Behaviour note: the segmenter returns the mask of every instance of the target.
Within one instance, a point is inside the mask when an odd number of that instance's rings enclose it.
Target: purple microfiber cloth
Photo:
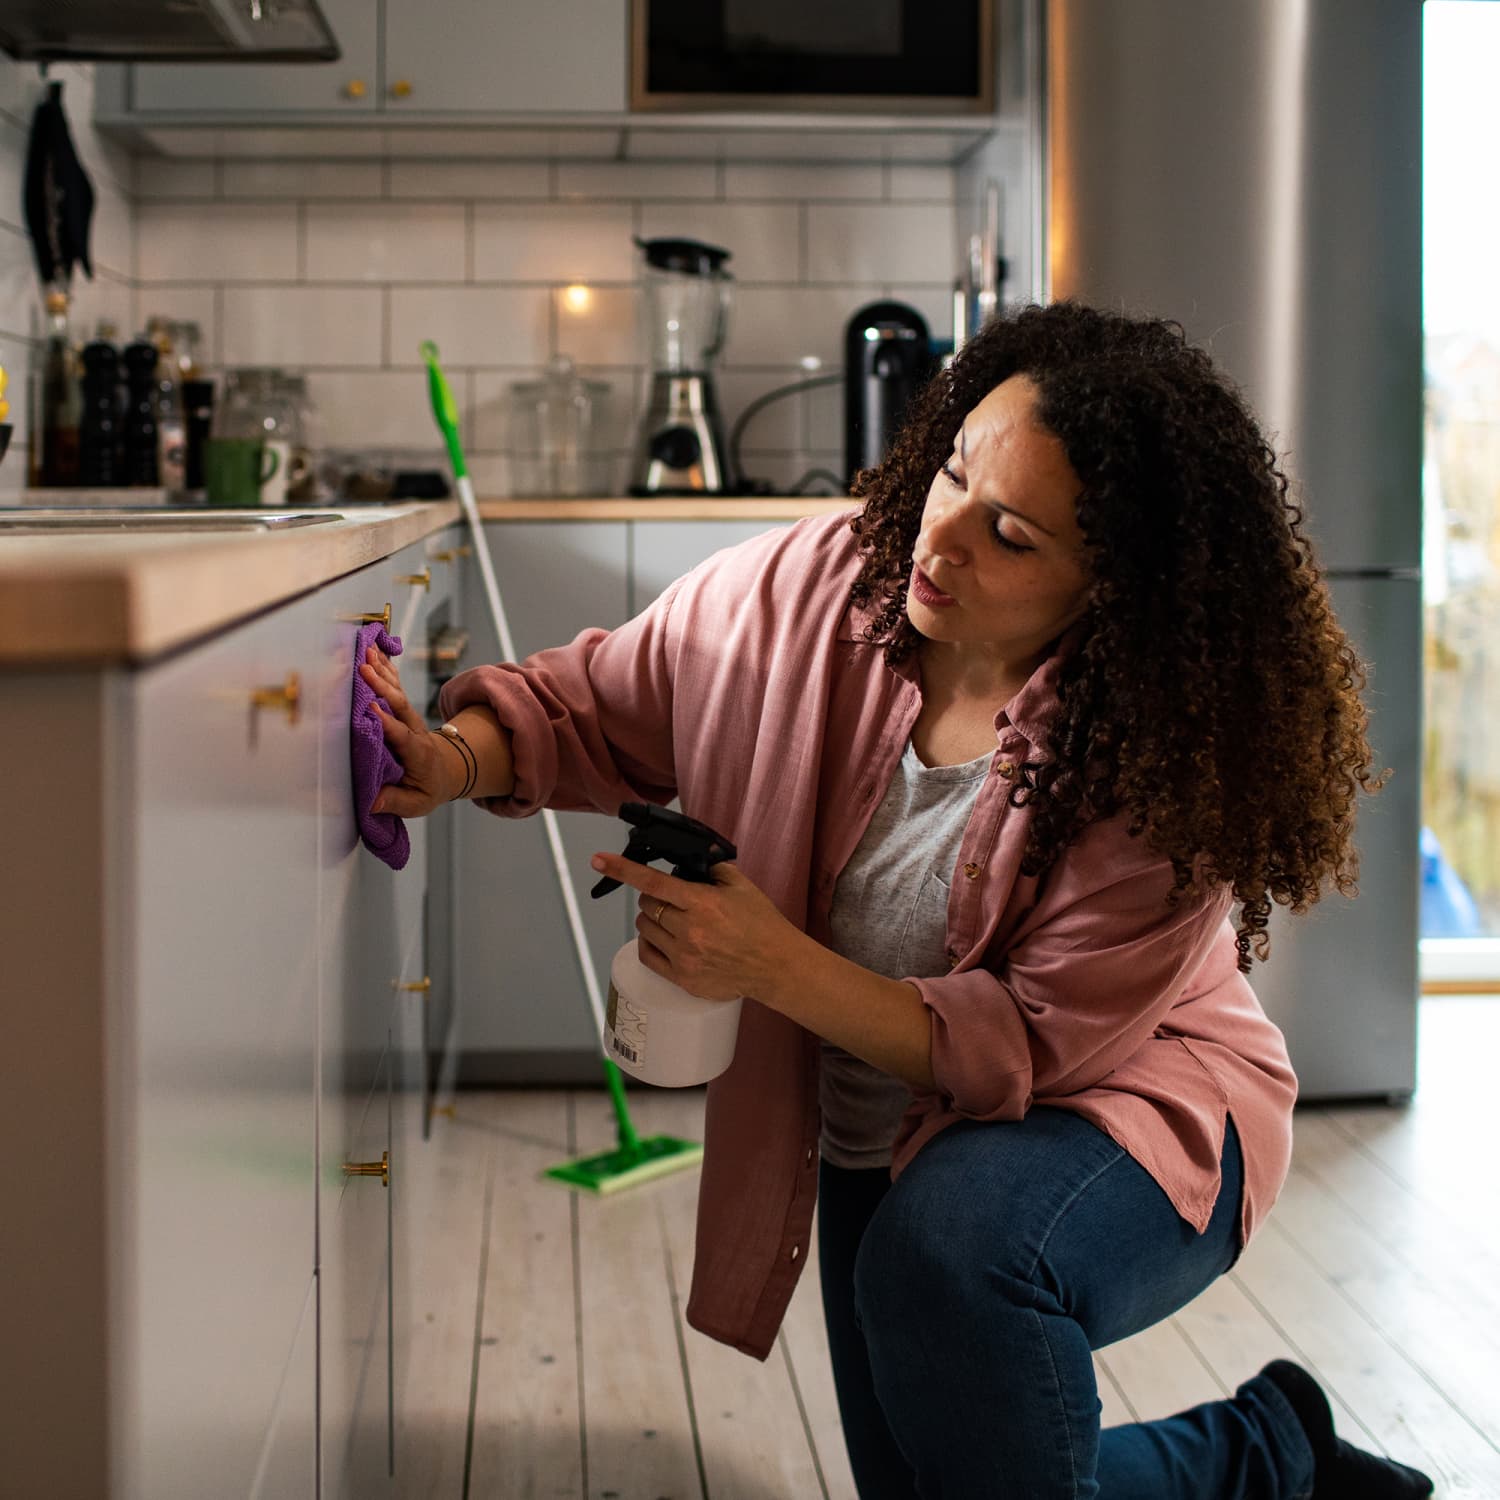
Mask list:
[[[375,702],[388,714],[391,706],[377,695],[358,670],[371,643],[389,657],[399,656],[403,648],[400,638],[390,635],[379,620],[362,625],[356,640],[350,746],[354,803],[360,836],[366,847],[396,871],[406,865],[410,852],[409,837],[403,820],[395,814],[371,812],[371,805],[383,786],[401,781],[405,770],[387,747],[381,722],[370,707]]]

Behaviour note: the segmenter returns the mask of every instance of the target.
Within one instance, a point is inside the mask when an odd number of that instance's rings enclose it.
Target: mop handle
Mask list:
[[[579,906],[568,869],[556,817],[551,809],[543,808],[542,817],[559,887],[566,910],[581,974],[594,1017],[601,1051],[605,1056],[603,1038],[606,1027],[603,1001]],[[457,476],[458,497],[470,529],[493,625],[500,643],[503,660],[514,662],[517,658],[480,518],[472,482],[466,472]]]

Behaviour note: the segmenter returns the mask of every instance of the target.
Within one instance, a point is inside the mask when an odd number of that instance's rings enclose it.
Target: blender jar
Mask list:
[[[707,374],[726,338],[732,276],[722,268],[731,255],[727,250],[690,239],[635,239],[646,258],[643,285],[650,365],[653,372],[676,374]]]

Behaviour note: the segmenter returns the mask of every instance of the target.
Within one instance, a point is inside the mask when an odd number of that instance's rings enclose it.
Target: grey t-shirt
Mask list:
[[[950,882],[973,806],[993,758],[993,752],[962,765],[925,767],[908,741],[896,773],[835,887],[830,916],[833,951],[887,978],[934,977],[947,973],[946,918]],[[823,1040],[820,1079],[821,1154],[835,1165],[855,1168],[889,1166],[897,1127],[912,1094],[907,1083]]]

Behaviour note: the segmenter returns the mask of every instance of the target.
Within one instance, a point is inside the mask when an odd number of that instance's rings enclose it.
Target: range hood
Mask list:
[[[0,49],[23,61],[193,62],[198,61],[272,62],[337,61],[341,51],[316,0],[6,0],[0,15]]]

